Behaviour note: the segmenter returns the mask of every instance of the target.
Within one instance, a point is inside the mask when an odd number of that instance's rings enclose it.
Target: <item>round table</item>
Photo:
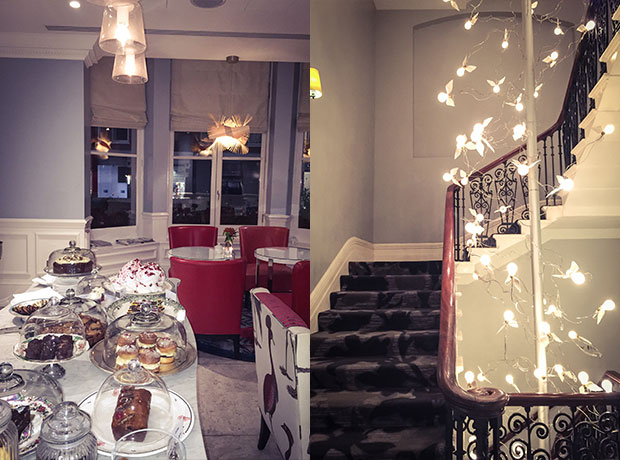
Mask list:
[[[276,263],[291,266],[295,265],[297,262],[310,259],[310,250],[308,249],[296,247],[267,247],[263,248],[257,248],[254,252],[256,260],[256,272],[255,283],[258,288],[260,261],[267,262],[268,264],[268,290],[272,291],[273,271],[273,264]]]
[[[188,260],[208,261],[221,260],[227,260],[224,251],[216,251],[214,247],[196,246],[189,247],[179,247],[171,249],[168,252],[169,257],[175,257]],[[233,250],[233,258],[239,258],[235,257],[235,253]]]

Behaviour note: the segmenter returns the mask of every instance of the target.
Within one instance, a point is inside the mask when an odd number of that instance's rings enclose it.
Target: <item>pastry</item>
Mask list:
[[[31,360],[41,361],[70,359],[73,355],[74,342],[72,336],[65,334],[58,336],[49,334],[51,335],[46,335],[41,338],[36,338],[30,341],[27,346],[25,352],[25,358]]]
[[[154,348],[156,344],[157,338],[157,334],[150,332],[143,332],[138,335],[137,343],[138,347],[143,348]]]
[[[93,262],[89,258],[76,254],[67,254],[56,259],[53,263],[53,272],[57,274],[74,274],[91,273],[93,266]]]
[[[161,356],[160,360],[161,364],[170,364],[174,362],[176,354],[177,346],[175,341],[168,337],[160,337],[156,343],[156,348]]]
[[[12,412],[11,419],[17,427],[18,433],[18,439],[30,423],[31,421],[30,405],[21,406],[12,408]]]
[[[57,338],[57,343],[55,355],[56,359],[61,360],[71,358],[73,355],[73,337],[65,334]]]
[[[41,308],[47,305],[47,299],[41,299],[41,300],[19,304],[13,307],[13,311],[19,314],[24,315],[29,315]]]
[[[134,259],[121,268],[118,275],[112,281],[113,286],[117,292],[124,292],[136,294],[145,294],[160,293],[164,290],[166,278],[165,272],[159,265],[153,262],[142,264],[139,259]]]
[[[151,397],[151,393],[145,389],[137,389],[132,386],[122,386],[118,397],[116,407],[113,414],[111,425],[112,430],[115,440],[119,439],[123,436],[133,431],[148,428],[148,421],[150,409]],[[134,441],[141,442],[144,440],[146,433],[140,433],[135,435]]]
[[[40,360],[41,351],[43,344],[42,340],[35,338],[29,342],[25,351],[25,355],[26,359],[35,360]]]
[[[58,340],[57,336],[51,335],[45,335],[42,340],[42,346],[40,355],[39,360],[52,360],[56,358],[56,352],[58,345]]]
[[[117,345],[117,349],[123,346],[128,345],[132,345],[136,344],[136,338],[137,338],[136,334],[134,334],[127,332],[123,332],[125,333],[120,334],[118,338]]]
[[[159,372],[160,368],[160,354],[156,349],[152,348],[142,348],[139,350],[138,357],[140,362],[143,367],[148,370],[154,372]]]
[[[85,333],[85,337],[88,342],[90,347],[92,347],[98,342],[104,338],[107,325],[102,321],[89,315],[83,314],[79,314],[81,320],[84,325]]]
[[[117,348],[117,352],[116,363],[115,365],[116,369],[120,369],[124,367],[128,364],[130,360],[138,358],[138,350],[137,346],[133,344],[125,345]]]

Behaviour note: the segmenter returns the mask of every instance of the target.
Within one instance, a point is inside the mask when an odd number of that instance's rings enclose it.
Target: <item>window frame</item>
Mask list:
[[[299,228],[299,215],[301,194],[302,178],[303,149],[304,145],[304,132],[300,131],[296,131],[295,142],[295,148],[293,174],[293,179],[291,182],[292,191],[291,210],[290,228],[291,232],[291,237],[294,238],[293,244],[301,247],[310,247],[310,229]]]
[[[136,158],[136,225],[116,227],[96,228],[91,228],[91,239],[99,239],[113,242],[117,239],[128,238],[134,238],[140,235],[143,225],[143,216],[144,164],[144,146],[145,134],[143,128],[135,129],[136,133],[136,153],[130,153],[110,152],[106,155],[113,157]],[[89,209],[92,196],[92,176],[89,170]],[[90,156],[99,156],[99,153],[91,149]],[[126,128],[130,130],[135,128]]]

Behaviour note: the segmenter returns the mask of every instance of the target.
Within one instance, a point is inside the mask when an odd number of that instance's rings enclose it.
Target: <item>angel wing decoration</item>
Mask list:
[[[560,278],[562,279],[566,279],[570,278],[573,274],[578,272],[579,271],[579,267],[575,261],[572,261],[570,266],[568,270],[564,273],[557,274],[553,274],[552,277]]]

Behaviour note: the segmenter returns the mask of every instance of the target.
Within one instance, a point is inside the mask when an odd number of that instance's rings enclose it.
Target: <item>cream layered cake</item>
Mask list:
[[[146,294],[159,293],[164,290],[166,277],[165,273],[158,264],[151,262],[145,264],[141,263],[139,259],[134,259],[121,268],[120,272],[112,281],[113,287],[119,292],[124,292],[130,294]]]

